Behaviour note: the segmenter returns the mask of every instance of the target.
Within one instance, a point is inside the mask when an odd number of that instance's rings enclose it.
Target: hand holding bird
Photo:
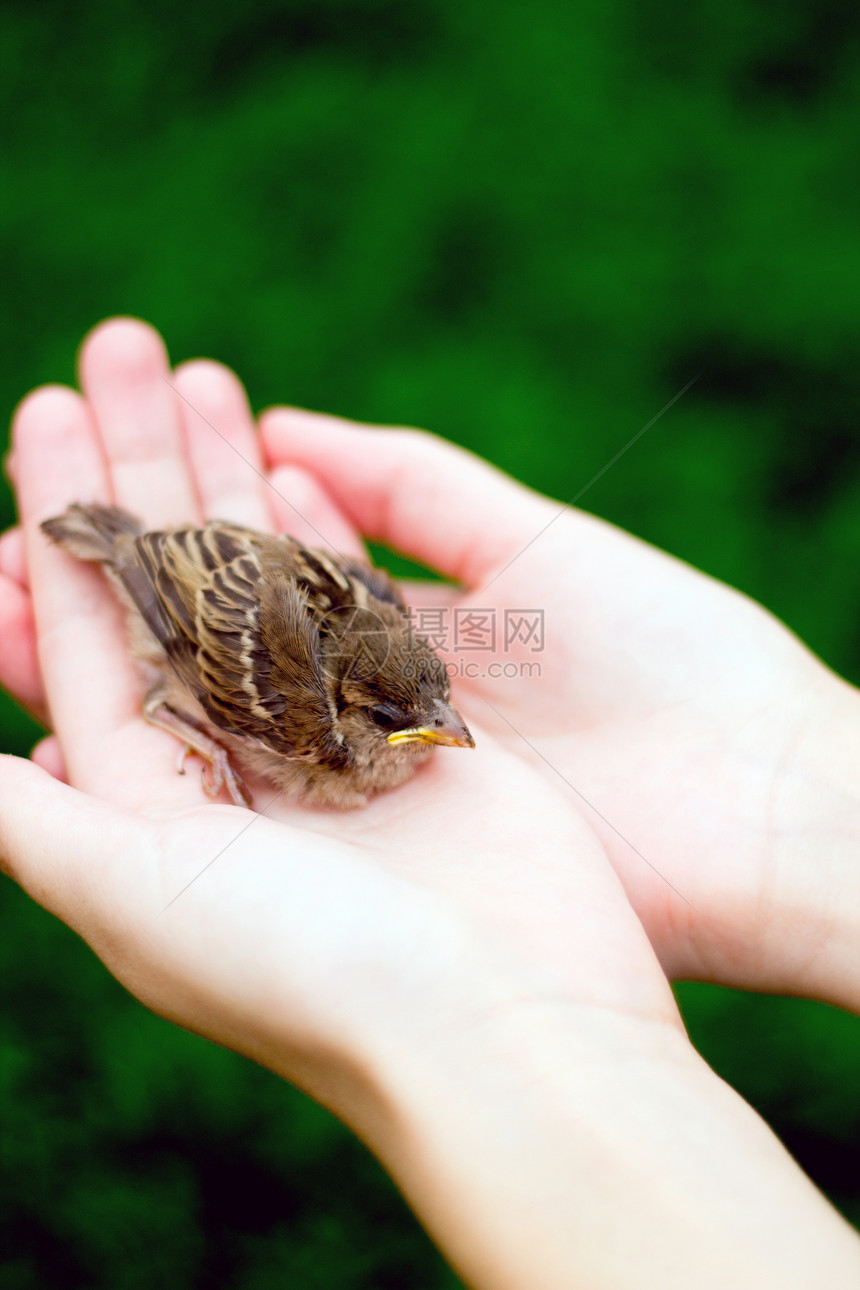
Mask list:
[[[33,757],[56,779],[17,759],[3,759],[0,852],[34,896],[79,930],[121,979],[152,1007],[286,1071],[300,1050],[326,1067],[340,1054],[376,1061],[375,1043],[402,1032],[428,982],[450,980],[456,993],[473,957],[506,973],[515,964],[535,990],[584,990],[589,1000],[636,1001],[676,1023],[674,1002],[640,928],[570,794],[481,732],[472,756],[443,748],[395,791],[376,793],[362,811],[319,810],[263,790],[272,775],[314,772],[337,792],[360,790],[320,755],[339,734],[352,747],[372,738],[381,758],[371,770],[373,792],[382,758],[402,776],[433,749],[427,733],[468,746],[469,736],[447,703],[447,673],[433,652],[407,635],[402,602],[386,577],[366,565],[354,527],[309,473],[281,466],[269,474],[241,385],[217,363],[191,363],[171,372],[159,337],[139,323],[117,319],[98,328],[82,347],[82,395],[56,386],[34,392],[15,415],[14,463],[33,616],[0,642],[0,674],[37,639],[43,691],[33,703],[56,733]],[[257,814],[207,799],[196,775],[175,775],[175,739],[212,739],[254,795]],[[331,719],[295,725],[315,709],[305,701],[288,711],[287,694],[310,682],[335,704]],[[272,648],[280,633],[309,623],[317,661],[294,674],[302,652]],[[355,648],[353,609],[347,599],[386,624],[384,654],[373,631]],[[141,665],[162,705],[149,712],[170,734],[141,718]],[[424,582],[407,588],[408,603],[419,607],[454,589]],[[259,726],[247,729],[251,702],[232,703],[240,694],[260,701]],[[252,739],[263,742],[264,769],[247,764]],[[250,678],[242,671],[246,643],[260,654]],[[617,945],[598,981],[589,964]],[[45,539],[43,522],[84,561]],[[301,599],[303,616],[282,614],[289,599]],[[408,651],[391,672],[392,640]],[[129,616],[138,658],[128,656]]]
[[[120,640],[120,625],[97,576],[51,549],[37,523],[80,496],[119,502],[159,531],[216,515],[259,531],[287,530],[310,549],[324,532],[336,550],[361,560],[355,528],[459,580],[468,591],[426,584],[406,590],[413,606],[543,607],[548,637],[538,665],[511,679],[494,668],[490,651],[469,654],[474,676],[460,679],[458,695],[483,727],[474,757],[438,756],[413,782],[340,819],[340,831],[378,833],[381,821],[412,809],[419,784],[430,798],[451,771],[474,787],[485,826],[499,785],[488,752],[492,741],[588,814],[668,972],[782,990],[807,985],[811,948],[796,938],[793,917],[839,886],[855,866],[827,842],[833,821],[848,811],[839,836],[853,836],[851,768],[857,760],[860,700],[770,615],[738,593],[586,513],[552,504],[450,444],[419,432],[367,427],[293,409],[275,409],[260,418],[266,463],[243,394],[233,375],[214,364],[188,364],[171,377],[158,338],[139,324],[114,321],[97,330],[83,348],[85,403],[70,391],[41,390],[20,409],[18,462],[32,590],[2,579],[0,676],[63,736],[62,759],[55,739],[35,751],[36,760],[96,793],[136,807],[201,801],[197,780],[163,773],[171,764],[170,743],[139,721],[141,680],[107,639]],[[535,810],[523,786],[504,799],[512,830]],[[816,988],[827,993],[827,971],[821,965]],[[38,420],[40,441],[23,448]],[[36,629],[42,638],[41,670],[36,655]],[[8,565],[23,571],[21,552]],[[13,533],[5,549],[21,548]],[[264,472],[274,488],[258,487]]]
[[[762,661],[795,692],[813,663],[765,617],[728,592],[586,517],[565,517],[544,550],[543,574],[505,571],[559,513],[445,444],[392,432],[362,431],[293,413],[269,419],[270,445],[309,463],[364,527],[495,596],[502,606],[543,594],[557,612],[555,645],[541,685],[511,687],[505,698],[481,682],[472,691],[508,730],[507,741],[482,734],[475,758],[439,757],[408,784],[347,815],[288,808],[275,819],[201,802],[198,785],[169,773],[168,741],[140,719],[140,680],[128,666],[121,619],[100,575],[51,548],[38,524],[48,516],[56,538],[103,562],[126,601],[161,702],[150,714],[192,744],[194,734],[246,748],[249,710],[270,744],[288,730],[290,753],[318,745],[392,722],[385,744],[424,745],[401,720],[426,720],[425,709],[390,711],[391,696],[368,708],[370,674],[350,694],[344,680],[358,655],[351,630],[321,629],[326,611],[303,589],[301,567],[332,558],[309,548],[278,550],[276,577],[262,572],[269,541],[262,497],[234,490],[235,466],[211,438],[215,419],[252,455],[257,445],[235,384],[211,365],[179,371],[176,388],[213,417],[201,439],[191,418],[181,438],[157,339],[137,323],[110,322],[83,346],[85,402],[71,391],[39,390],[17,412],[15,462],[29,567],[14,558],[15,538],[0,545],[0,673],[49,714],[62,742],[36,754],[73,788],[17,757],[0,757],[0,861],[34,896],[79,931],[134,994],[169,1017],[252,1056],[310,1091],[362,1134],[471,1285],[568,1284],[605,1266],[608,1285],[665,1272],[666,1231],[676,1233],[671,1256],[682,1280],[701,1268],[704,1235],[723,1282],[750,1273],[750,1213],[761,1233],[752,1280],[765,1265],[779,1281],[846,1283],[857,1273],[857,1241],[752,1114],[703,1064],[687,1041],[662,969],[595,836],[581,821],[562,768],[599,769],[602,756],[627,808],[634,799],[620,758],[642,748],[645,821],[659,817],[660,738],[671,749],[665,709],[682,715],[673,802],[690,758],[692,696],[682,694],[701,664],[709,681],[744,628],[755,685],[735,682],[732,729],[750,689],[758,715]],[[303,594],[336,713],[307,727],[305,746],[291,723],[313,703],[287,711],[286,657],[266,643],[264,601],[274,587],[273,605]],[[815,953],[800,954],[807,988],[856,982],[856,937],[794,908],[789,941],[795,948],[811,928]],[[348,525],[312,483],[312,515],[346,549],[357,545]],[[680,943],[696,951],[695,924],[681,918],[650,873]],[[620,1257],[600,1235],[620,1209],[633,1233]],[[661,1174],[653,1205],[643,1204],[642,1159]],[[315,675],[304,654],[288,649],[293,683]],[[850,909],[855,858],[851,849],[839,903]],[[757,925],[779,923],[759,899],[748,902]],[[363,725],[337,726],[337,695]],[[448,528],[436,524],[440,497],[459,519]],[[409,477],[420,482],[420,506],[403,502]],[[241,525],[199,525],[203,513],[229,516]],[[847,752],[844,727],[831,719],[824,729]],[[96,496],[102,506],[66,510],[73,498]],[[704,738],[713,743],[714,714],[705,704]],[[306,621],[278,610],[272,623]],[[137,532],[139,510],[154,531]],[[746,824],[754,796],[741,799]]]

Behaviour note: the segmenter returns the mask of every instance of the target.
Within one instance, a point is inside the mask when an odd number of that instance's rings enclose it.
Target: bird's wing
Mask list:
[[[308,590],[313,604],[323,612],[354,607],[373,610],[375,602],[392,605],[405,612],[405,604],[398,588],[386,572],[337,553],[302,546],[291,538],[283,537],[274,541],[289,546],[291,566],[300,585]]]
[[[173,667],[216,727],[258,740],[277,753],[290,758],[336,760],[341,751],[332,733],[333,715],[326,695],[318,638],[307,597],[291,573],[290,546],[229,525],[215,524],[202,528],[145,533],[134,540],[135,559],[123,561],[116,573]]]
[[[387,604],[393,605],[402,612],[406,612],[406,605],[399,588],[386,571],[340,556],[336,558],[337,567],[351,582],[353,587],[366,589],[372,599]],[[373,601],[369,601],[365,607],[371,607]]]

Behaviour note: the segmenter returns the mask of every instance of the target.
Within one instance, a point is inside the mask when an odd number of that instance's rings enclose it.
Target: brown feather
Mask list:
[[[411,634],[400,592],[384,572],[329,552],[304,547],[288,536],[273,537],[224,523],[151,532],[120,508],[76,505],[42,525],[48,536],[80,558],[101,561],[128,605],[134,646],[157,675],[146,711],[165,703],[193,731],[210,731],[233,756],[310,800],[344,806],[361,804],[368,793],[396,785],[410,775],[431,750],[414,743],[393,747],[373,718],[376,704],[387,704],[407,731],[448,700],[448,674],[427,641]]]

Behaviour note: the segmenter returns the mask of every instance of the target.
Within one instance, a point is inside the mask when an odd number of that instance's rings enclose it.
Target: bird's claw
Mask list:
[[[208,796],[216,797],[225,786],[234,804],[248,808],[252,806],[252,800],[241,777],[232,766],[227,752],[222,748],[216,748],[204,766],[202,774],[202,785]]]

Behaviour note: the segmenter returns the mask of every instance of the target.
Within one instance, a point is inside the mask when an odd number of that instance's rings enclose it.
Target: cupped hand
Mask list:
[[[769,989],[828,994],[829,981],[808,971],[819,954],[823,931],[815,913],[821,892],[839,884],[823,874],[821,861],[839,827],[839,787],[827,783],[829,761],[855,760],[860,728],[856,697],[768,613],[743,595],[588,514],[540,497],[458,448],[421,431],[367,427],[293,409],[275,408],[262,417],[263,438],[271,463],[298,465],[312,472],[359,530],[456,579],[462,588],[418,593],[421,603],[445,605],[444,645],[467,709],[501,744],[577,804],[605,847],[668,973]],[[480,647],[491,624],[496,641]]]
[[[95,329],[80,354],[83,395],[59,386],[37,390],[22,403],[14,420],[13,467],[22,529],[3,541],[0,598],[2,678],[35,710],[47,713],[55,736],[38,754],[44,769],[13,758],[0,758],[0,858],[29,892],[79,931],[128,987],[156,1010],[270,1064],[315,1089],[331,1053],[349,1061],[368,1052],[374,1031],[396,1032],[419,1012],[423,991],[477,970],[511,976],[519,998],[560,999],[679,1025],[669,989],[619,882],[570,793],[521,759],[516,741],[483,728],[494,724],[493,710],[465,705],[479,744],[474,753],[443,749],[409,784],[356,812],[314,812],[292,805],[263,783],[255,786],[256,813],[207,800],[193,762],[178,776],[176,742],[140,719],[141,680],[128,658],[123,617],[99,570],[80,564],[46,542],[38,524],[74,500],[117,502],[157,527],[219,517],[358,552],[356,532],[307,471],[285,463],[268,476],[244,392],[233,374],[215,363],[193,362],[171,373],[163,346],[152,330],[132,320],[116,320]]]

